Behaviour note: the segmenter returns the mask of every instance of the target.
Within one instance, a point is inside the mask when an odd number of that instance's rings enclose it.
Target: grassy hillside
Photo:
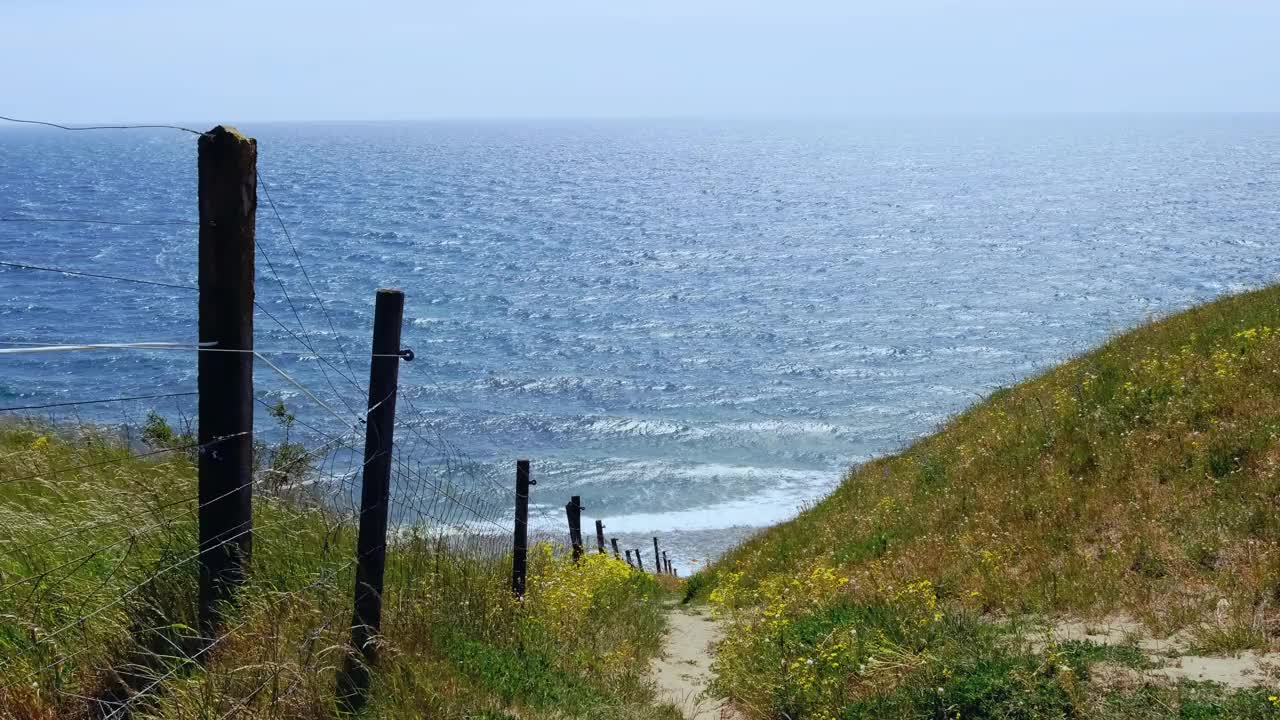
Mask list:
[[[718,664],[721,690],[738,699],[751,717],[1279,717],[1267,693],[1186,685],[1099,690],[1089,671],[1121,663],[1117,648],[1031,643],[1016,624],[1031,616],[1137,620],[1156,638],[1178,631],[1195,652],[1222,653],[1272,646],[1280,630],[1280,287],[1223,299],[1141,327],[1027,382],[997,392],[906,450],[853,469],[832,495],[789,522],[766,530],[695,579],[695,592],[716,602],[729,630]]]
[[[0,719],[9,720],[128,716],[123,702],[134,718],[321,718],[334,716],[334,682],[350,632],[354,527],[317,504],[262,492],[255,504],[254,559],[240,607],[232,611],[226,634],[200,663],[192,662],[196,591],[194,469],[182,452],[135,459],[136,451],[91,430],[74,433],[26,424],[0,425]],[[534,548],[527,599],[517,603],[509,592],[510,558],[459,554],[435,537],[403,537],[389,552],[381,671],[377,672],[369,718],[676,718],[675,710],[656,706],[645,671],[660,642],[663,623],[655,580],[607,556],[591,555],[581,566],[553,556],[548,546]],[[181,442],[153,424],[152,443]]]

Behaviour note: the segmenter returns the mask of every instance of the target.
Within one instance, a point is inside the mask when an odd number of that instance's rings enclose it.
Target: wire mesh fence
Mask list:
[[[36,717],[49,708],[68,714],[121,718],[196,703],[205,717],[231,717],[262,705],[281,717],[308,716],[334,703],[333,688],[315,680],[361,660],[361,648],[352,648],[352,588],[368,552],[356,543],[369,512],[384,512],[390,524],[378,551],[386,554],[385,587],[377,601],[389,605],[387,635],[422,636],[422,622],[453,622],[484,634],[495,614],[520,602],[507,591],[512,565],[512,528],[519,521],[550,555],[565,554],[564,518],[554,504],[534,503],[527,519],[514,516],[512,476],[475,460],[439,432],[407,395],[395,413],[387,506],[373,509],[361,496],[366,472],[380,457],[369,452],[370,416],[397,397],[369,398],[361,379],[385,354],[352,351],[337,327],[262,176],[254,169],[280,243],[271,249],[254,237],[253,252],[266,272],[251,305],[271,346],[242,349],[191,340],[190,325],[104,328],[100,337],[58,337],[19,328],[0,340],[0,363],[43,363],[47,357],[96,356],[115,362],[161,353],[185,353],[193,365],[205,353],[242,353],[254,364],[251,429],[199,440],[197,388],[190,386],[86,398],[38,391],[22,394],[0,406],[0,707],[18,717]],[[87,256],[80,264],[39,262],[8,242],[0,271],[45,277],[49,292],[73,292],[77,283],[105,283],[173,294],[195,305],[200,285],[96,270]],[[253,549],[238,594],[218,606],[218,624],[209,626],[201,603],[209,552],[233,545]],[[165,228],[187,233],[201,223],[183,218],[149,219],[3,215],[2,223]],[[246,439],[251,443],[251,472],[238,483],[210,495],[197,469]],[[202,518],[245,489],[253,492],[252,520],[203,538]],[[431,382],[398,352],[393,359],[423,385]],[[100,130],[172,130],[200,132],[168,126],[111,126]]]

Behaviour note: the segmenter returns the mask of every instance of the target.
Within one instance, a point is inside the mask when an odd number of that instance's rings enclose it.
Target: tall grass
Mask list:
[[[248,580],[213,647],[203,654],[196,634],[195,475],[190,458],[179,452],[135,459],[134,450],[93,428],[70,430],[17,422],[0,428],[0,649],[0,718],[15,720],[90,717],[201,718],[322,718],[335,716],[335,673],[345,659],[350,632],[355,528],[348,518],[297,493],[266,492],[280,486],[279,476],[267,473],[254,506],[254,554]],[[603,555],[576,565],[544,546],[534,548],[527,599],[517,601],[509,591],[510,556],[462,549],[456,539],[424,527],[398,537],[388,552],[382,643],[368,717],[675,718],[675,709],[657,706],[645,671],[664,630],[659,588],[653,579]],[[147,437],[156,444],[181,441],[157,427]],[[262,468],[283,467],[275,458],[268,448]]]
[[[889,716],[974,717],[1149,717],[1150,703],[1097,707],[1079,682],[1091,659],[1063,675],[1064,664],[1019,645],[1016,631],[993,640],[991,627],[1026,615],[1126,616],[1138,619],[1156,636],[1180,630],[1216,652],[1275,646],[1280,619],[1280,286],[1217,301],[1136,329],[1025,383],[998,392],[903,451],[853,469],[829,498],[733,550],[695,582],[700,597],[717,599],[729,626],[719,665],[721,690],[739,699],[754,717],[885,717]],[[1219,701],[1219,711],[1191,717],[1268,716],[1276,710],[1264,697]],[[1164,688],[1159,700],[1175,710],[1195,692]],[[936,608],[927,617],[918,613],[921,601]]]

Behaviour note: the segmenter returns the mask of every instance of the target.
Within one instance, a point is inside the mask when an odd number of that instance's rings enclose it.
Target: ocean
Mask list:
[[[582,495],[587,527],[597,517],[628,547],[648,547],[657,534],[682,568],[694,568],[749,532],[787,517],[832,489],[850,465],[902,446],[999,386],[1015,383],[1148,318],[1276,280],[1280,272],[1280,115],[1045,115],[772,120],[457,121],[390,124],[240,124],[259,143],[259,206],[257,299],[290,330],[258,315],[256,346],[316,398],[259,364],[256,390],[264,405],[280,399],[317,431],[340,432],[347,407],[362,408],[375,288],[400,287],[406,294],[404,342],[417,356],[401,369],[401,415],[491,477],[476,493],[503,504],[517,456],[533,460],[537,521],[557,529],[569,495]],[[168,130],[73,132],[0,127],[0,260],[187,286],[196,279],[196,139]],[[0,266],[0,345],[196,340],[194,292]],[[194,351],[106,350],[0,356],[0,405],[10,407],[195,390]],[[194,397],[41,409],[54,418],[137,425],[151,406],[177,422],[194,411]],[[292,336],[306,333],[314,356]]]

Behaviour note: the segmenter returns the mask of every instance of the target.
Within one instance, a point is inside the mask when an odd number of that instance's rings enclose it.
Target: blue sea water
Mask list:
[[[539,515],[558,523],[560,505],[574,493],[631,548],[660,533],[681,562],[712,555],[750,528],[775,522],[831,489],[850,464],[899,447],[998,386],[1015,382],[1151,316],[1276,280],[1280,216],[1280,115],[887,118],[814,121],[681,121],[445,122],[365,125],[247,124],[240,128],[258,139],[261,176],[333,324],[333,333],[260,189],[258,298],[271,314],[300,331],[275,275],[279,274],[319,352],[357,381],[350,384],[311,355],[281,354],[271,359],[335,410],[362,406],[374,289],[393,285],[407,292],[405,342],[418,356],[402,370],[403,412],[508,483],[515,457],[533,458]],[[193,225],[124,225],[14,221],[39,218],[141,223],[195,219],[195,137],[174,131],[69,132],[0,127],[0,259],[187,285],[195,283],[197,231]],[[0,268],[0,342],[195,342],[195,296],[190,291]],[[0,404],[6,406],[195,389],[193,352],[121,350],[0,357]],[[339,421],[283,378],[258,365],[258,393],[265,402],[283,398],[309,423],[331,431]],[[256,344],[265,350],[300,350],[290,335],[259,313]],[[137,421],[146,407],[86,406],[75,415],[100,422]],[[190,398],[153,403],[169,416],[192,412]]]

